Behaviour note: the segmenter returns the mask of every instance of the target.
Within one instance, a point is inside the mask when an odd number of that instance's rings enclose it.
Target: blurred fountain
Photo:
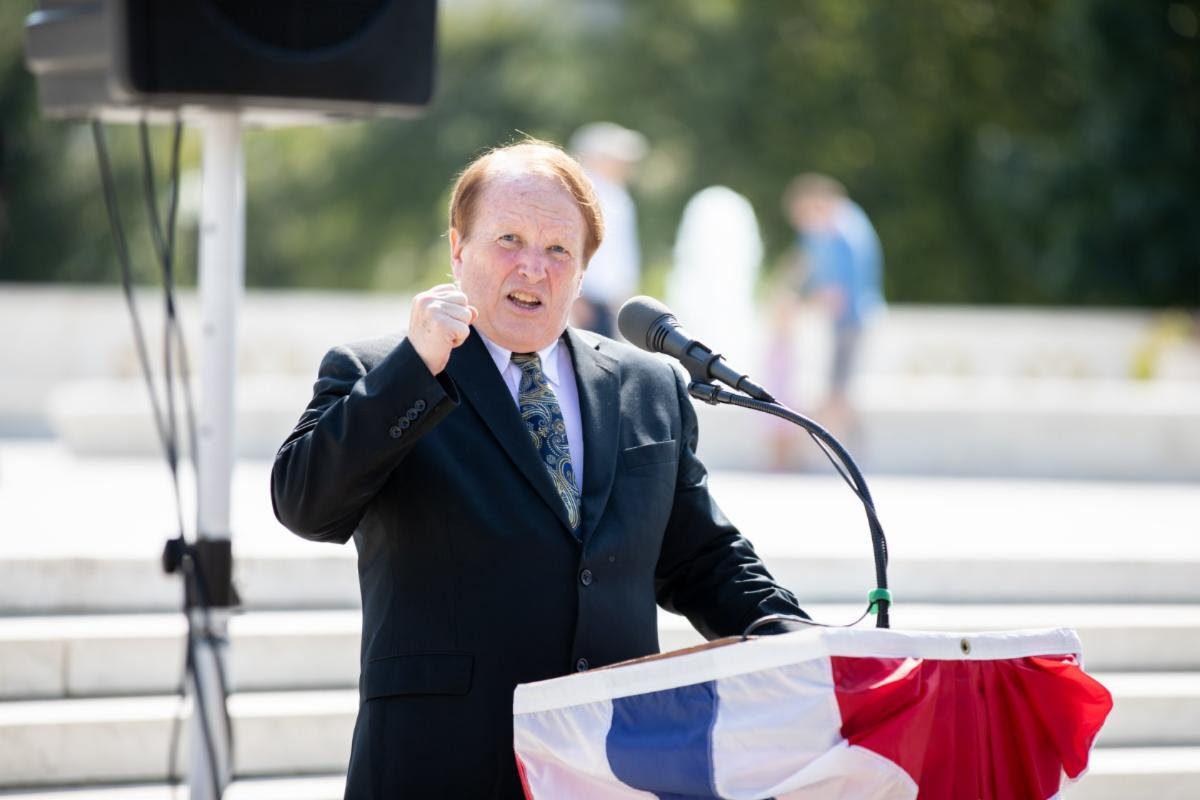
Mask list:
[[[689,333],[727,357],[728,361],[754,375],[761,360],[757,358],[760,324],[755,303],[755,291],[764,250],[754,209],[746,198],[725,186],[712,186],[697,192],[685,207],[676,238],[673,269],[667,281],[666,301]]]

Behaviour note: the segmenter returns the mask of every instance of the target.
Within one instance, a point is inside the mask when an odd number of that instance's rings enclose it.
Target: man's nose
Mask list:
[[[518,266],[518,271],[523,278],[531,282],[540,282],[547,275],[549,254],[529,250]]]

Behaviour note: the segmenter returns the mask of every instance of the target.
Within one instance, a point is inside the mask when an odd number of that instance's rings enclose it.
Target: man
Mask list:
[[[785,207],[798,236],[798,248],[806,275],[799,288],[801,293],[815,301],[828,315],[832,323],[833,340],[827,400],[817,414],[835,435],[852,437],[857,434],[858,420],[849,397],[848,388],[857,360],[866,326],[883,307],[882,278],[882,250],[879,238],[863,209],[847,196],[844,185],[829,176],[811,173],[797,176],[785,192]]]
[[[615,314],[620,305],[637,292],[640,275],[640,249],[638,239],[636,206],[627,188],[634,168],[645,156],[647,149],[646,138],[641,134],[611,122],[595,122],[583,126],[573,134],[570,145],[572,153],[581,163],[599,202],[604,221],[605,236],[585,273],[580,298],[576,301],[573,318],[576,325],[611,338],[616,338]]]
[[[705,470],[695,456],[696,421],[680,377],[670,366],[623,344],[565,327],[585,266],[603,237],[603,222],[587,179],[571,157],[546,142],[528,141],[482,155],[461,174],[451,199],[449,245],[455,284],[437,286],[414,297],[407,336],[336,347],[325,356],[309,407],[277,455],[271,480],[276,516],[300,536],[321,541],[356,541],[363,606],[361,701],[348,773],[347,798],[521,798],[512,749],[511,695],[516,685],[652,653],[658,650],[655,603],[687,616],[707,637],[735,634],[768,613],[800,613],[791,594],[776,585],[749,545],[724,518],[707,493]]]

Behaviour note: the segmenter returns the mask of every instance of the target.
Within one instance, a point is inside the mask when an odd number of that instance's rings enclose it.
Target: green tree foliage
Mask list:
[[[750,197],[774,258],[793,241],[778,200],[789,178],[799,171],[822,171],[840,178],[875,220],[885,246],[887,294],[900,301],[1198,306],[1200,295],[1200,0],[925,0],[892,4],[854,0],[707,0],[512,2],[446,1],[441,12],[437,99],[424,118],[248,133],[246,144],[249,193],[247,275],[251,285],[405,289],[439,280],[448,272],[443,232],[448,188],[456,172],[479,150],[526,133],[563,142],[580,123],[609,118],[645,132],[654,146],[635,184],[650,280],[669,266],[675,227],[687,197],[707,184],[724,183]],[[7,231],[0,230],[0,280],[110,280],[115,275],[87,129],[37,118],[33,84],[20,65],[20,20],[31,4],[0,4],[0,133],[5,138],[0,188],[7,205]],[[143,226],[134,135],[112,130],[127,220]],[[194,260],[195,188],[200,141],[188,133],[185,161],[184,273]],[[156,135],[160,182],[167,137]]]
[[[100,189],[99,172],[90,126],[84,124],[45,121],[38,112],[36,84],[23,65],[23,19],[35,6],[32,0],[0,3],[0,281],[67,281],[97,283],[116,281],[118,273],[108,220]],[[145,281],[159,274],[153,263],[140,170],[140,152],[135,129],[109,128],[109,146],[115,167],[120,209],[134,253],[134,276]],[[194,226],[183,228],[176,260],[183,283],[194,279],[196,255]],[[156,130],[152,137],[155,144],[157,179],[165,194],[159,199],[165,207],[167,134]],[[188,141],[185,163],[197,163],[198,141]]]

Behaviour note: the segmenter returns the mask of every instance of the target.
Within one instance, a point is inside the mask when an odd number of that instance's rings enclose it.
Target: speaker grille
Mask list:
[[[251,0],[207,0],[219,17],[242,34],[271,47],[297,52],[305,52],[343,44],[369,28],[386,4],[387,0]]]
[[[425,105],[432,95],[436,0],[124,0],[128,27],[129,81],[135,90],[148,95],[186,97],[188,102],[233,105],[244,97],[267,106],[302,109],[352,103],[370,103],[400,107]]]

